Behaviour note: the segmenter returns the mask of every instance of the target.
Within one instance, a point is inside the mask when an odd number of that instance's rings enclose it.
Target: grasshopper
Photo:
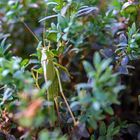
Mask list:
[[[52,118],[53,122],[55,122],[55,105],[56,105],[56,109],[58,113],[58,104],[57,100],[59,93],[60,93],[65,103],[72,118],[73,122],[76,127],[77,123],[77,122],[72,111],[64,94],[63,91],[62,85],[60,77],[59,68],[63,69],[64,70],[69,74],[68,70],[64,67],[58,63],[57,64],[54,60],[54,56],[51,50],[50,49],[51,47],[49,42],[49,44],[46,48],[45,43],[42,46],[42,43],[32,31],[24,21],[21,22],[26,26],[26,27],[32,34],[35,38],[39,44],[38,50],[42,50],[40,51],[41,55],[41,59],[40,59],[43,72],[44,78],[46,85],[48,81],[51,81],[51,85],[47,88],[47,97],[48,101],[54,102],[53,103],[52,107],[49,108],[49,115],[50,113],[51,117],[54,117],[53,120]],[[35,79],[36,85],[39,89],[40,88],[38,82],[38,73],[36,70],[36,77],[33,72],[33,78]]]

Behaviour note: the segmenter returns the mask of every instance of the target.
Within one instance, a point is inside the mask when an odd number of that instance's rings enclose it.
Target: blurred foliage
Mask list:
[[[98,53],[95,53],[95,55],[93,59],[95,68],[95,70],[88,62],[84,61],[84,67],[86,71],[88,78],[88,83],[82,83],[77,85],[78,95],[78,97],[79,101],[75,102],[73,102],[72,107],[76,109],[76,105],[81,105],[81,109],[80,107],[81,113],[80,120],[83,122],[87,122],[91,127],[92,128],[97,128],[97,124],[98,120],[101,120],[105,118],[105,114],[104,116],[103,112],[110,114],[108,115],[112,115],[114,114],[113,110],[111,106],[113,104],[119,104],[118,98],[118,94],[121,89],[123,89],[123,87],[118,84],[117,86],[116,82],[117,84],[117,75],[112,73],[112,67],[108,65],[112,62],[108,59],[101,61],[101,59]]]
[[[140,41],[139,22],[140,18],[139,1],[135,0],[110,0],[106,1],[96,0],[1,0],[0,3],[0,138],[13,140],[18,139],[25,139],[29,140],[33,139],[46,140],[64,140],[68,139],[75,140],[85,139],[98,140],[115,140],[140,139],[139,108],[138,99],[140,90],[139,77]]]

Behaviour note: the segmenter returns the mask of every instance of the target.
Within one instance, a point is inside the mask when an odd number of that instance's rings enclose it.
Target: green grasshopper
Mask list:
[[[47,48],[44,44],[43,46],[42,43],[26,24],[22,21],[27,28],[32,34],[39,43],[37,51],[41,54],[41,60],[40,58],[42,68],[43,70],[44,78],[46,85],[48,81],[51,81],[51,85],[48,87],[47,91],[47,95],[48,101],[54,102],[53,103],[52,107],[49,108],[49,113],[51,116],[51,117],[55,116],[55,106],[56,104],[56,109],[58,112],[58,107],[57,98],[59,94],[60,93],[63,99],[73,120],[74,125],[78,125],[77,124],[76,120],[73,114],[65,96],[63,92],[63,90],[60,77],[59,68],[63,69],[65,71],[69,74],[67,69],[61,65],[55,62],[54,60],[54,56],[51,50],[50,51],[50,46],[49,44]],[[38,73],[36,70],[36,76],[35,76],[33,71],[33,76],[36,82],[36,86],[39,88],[40,88],[38,82]],[[55,117],[51,120],[55,121]]]

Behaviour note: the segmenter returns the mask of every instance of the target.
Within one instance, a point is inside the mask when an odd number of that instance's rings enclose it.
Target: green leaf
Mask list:
[[[93,128],[96,129],[97,129],[97,125],[98,126],[96,121],[92,119],[93,120],[88,120],[89,125]]]
[[[52,15],[50,16],[45,17],[42,19],[38,21],[41,22],[42,22],[52,18],[55,18],[59,15]]]
[[[57,42],[57,31],[54,31],[53,30],[49,31],[49,33],[47,35],[47,39],[54,42]]]
[[[125,14],[136,13],[137,12],[137,8],[135,4],[136,3],[131,2],[128,2],[124,3],[124,4],[122,8],[122,12],[127,13]]]
[[[113,109],[111,108],[113,107],[108,106],[110,107],[106,107],[105,110],[109,115],[113,115],[114,113]]]
[[[26,67],[29,63],[29,59],[25,59],[20,63],[21,67]]]
[[[116,127],[113,129],[112,136],[117,135],[118,134],[120,130],[120,126]]]
[[[97,51],[94,55],[93,61],[96,69],[98,69],[100,65],[101,59],[101,58],[98,52]]]
[[[101,67],[102,71],[103,71],[108,68],[110,63],[111,63],[111,59],[105,59],[107,60],[103,60],[101,64],[100,63]]]
[[[115,122],[112,122],[109,126],[107,130],[107,135],[112,136],[112,132],[115,126]]]
[[[86,72],[89,77],[91,77],[92,74],[94,70],[92,66],[89,62],[85,61],[83,61],[83,65]]]
[[[140,33],[137,33],[137,35],[136,33],[134,37],[136,40],[140,40]]]
[[[64,17],[59,14],[58,17],[58,22],[59,26],[63,29],[67,27],[68,25],[68,23],[65,17]]]
[[[56,2],[47,2],[47,5],[58,5],[58,3]]]
[[[135,34],[136,30],[136,24],[134,22],[131,27],[130,29],[129,27],[128,35],[133,36],[131,35]]]
[[[105,134],[106,136],[106,126],[104,122],[102,122],[100,126],[99,131],[100,135],[104,136]]]
[[[107,136],[99,136],[98,140],[107,140],[106,137]]]

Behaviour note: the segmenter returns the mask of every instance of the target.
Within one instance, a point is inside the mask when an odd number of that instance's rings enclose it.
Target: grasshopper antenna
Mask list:
[[[43,34],[43,46],[45,46],[45,34],[46,28],[45,27],[45,23],[44,21],[44,25]]]
[[[39,40],[37,36],[35,34],[25,22],[21,19],[20,21],[21,21],[28,30],[34,37],[37,41],[38,43],[39,41]]]

